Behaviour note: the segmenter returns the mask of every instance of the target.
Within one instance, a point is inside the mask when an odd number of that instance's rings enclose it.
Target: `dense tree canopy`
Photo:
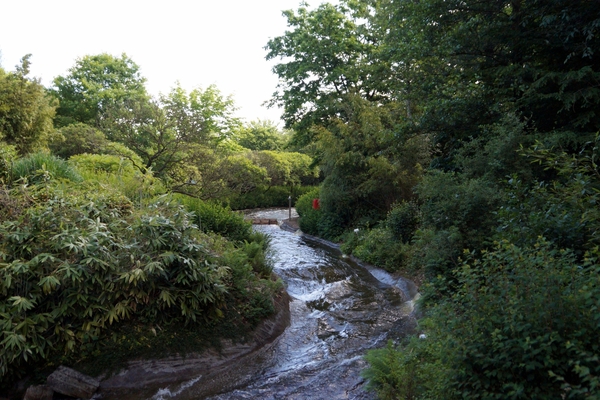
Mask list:
[[[52,119],[55,113],[55,103],[37,79],[29,78],[30,55],[26,55],[21,61],[15,72],[6,72],[0,68],[0,140],[4,140],[8,145],[14,145],[19,153],[23,155],[44,146],[53,130]]]
[[[59,76],[54,79],[53,93],[58,99],[60,104],[57,110],[56,125],[59,127],[78,122],[96,126],[102,114],[109,108],[125,101],[141,101],[148,97],[144,84],[145,80],[139,72],[139,66],[125,54],[117,57],[105,53],[85,56],[77,60],[66,76]]]
[[[256,120],[246,124],[241,125],[234,134],[235,141],[245,148],[252,150],[283,150],[286,144],[287,138],[285,134],[280,131],[274,122],[266,120]]]
[[[208,188],[221,179],[206,179],[217,171],[218,160],[217,149],[219,143],[229,137],[239,122],[233,115],[235,109],[233,100],[222,95],[216,87],[211,86],[204,90],[195,89],[188,93],[178,85],[171,92],[156,99],[136,101],[132,100],[113,105],[107,109],[100,122],[101,128],[110,140],[124,144],[141,158],[143,163],[137,167],[143,171],[151,170],[155,175],[164,179],[173,188],[187,193],[212,197],[216,195]]]
[[[401,1],[347,0],[337,4],[284,12],[290,30],[268,42],[268,59],[280,59],[274,70],[281,82],[272,102],[285,106],[284,120],[295,132],[295,142],[316,157],[325,177],[319,191],[321,209],[300,208],[311,232],[344,241],[342,249],[390,270],[400,270],[426,284],[423,297],[430,337],[427,343],[410,342],[407,348],[390,348],[370,355],[371,368],[367,375],[382,398],[594,398],[598,395],[598,348],[586,338],[599,332],[585,322],[575,329],[567,314],[573,313],[597,322],[597,307],[577,296],[595,297],[600,283],[589,275],[597,272],[597,213],[599,107],[600,3],[588,1],[516,1],[440,0]],[[300,198],[299,204],[307,205],[310,199]],[[557,306],[548,311],[541,304]],[[541,263],[542,254],[552,258]],[[521,287],[531,288],[524,296]]]

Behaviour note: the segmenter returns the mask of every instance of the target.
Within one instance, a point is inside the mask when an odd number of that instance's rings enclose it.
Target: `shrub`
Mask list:
[[[320,188],[315,188],[310,191],[300,196],[296,202],[296,209],[300,217],[299,222],[300,229],[304,232],[313,235],[319,235],[319,230],[318,226],[322,211],[313,209],[313,201],[315,198],[319,198]]]
[[[423,227],[438,230],[447,230],[452,227],[456,227],[463,237],[467,248],[472,249],[483,249],[488,242],[496,225],[496,217],[494,213],[500,202],[502,193],[493,183],[484,179],[467,179],[452,173],[437,172],[430,172],[417,187],[417,192],[422,203],[421,207]]]
[[[128,159],[119,156],[104,154],[80,154],[70,158],[68,162],[89,182],[103,186],[110,186],[138,204],[146,203],[158,195],[164,194],[165,190],[161,180],[153,176],[151,172],[142,173],[134,167],[133,163]]]
[[[501,243],[492,251],[479,258],[470,253],[458,274],[461,289],[443,306],[442,319],[437,322],[452,339],[454,352],[450,360],[450,366],[455,374],[448,386],[460,397],[503,398],[564,398],[572,399],[598,395],[600,366],[598,362],[598,345],[596,339],[600,333],[600,314],[598,310],[600,295],[599,268],[596,255],[591,255],[582,263],[576,263],[573,252],[554,249],[547,241],[540,241],[532,248],[522,249],[506,242]],[[452,314],[454,318],[443,317]]]
[[[62,158],[67,159],[74,155],[86,153],[101,153],[104,147],[107,145],[108,141],[103,133],[97,129],[89,125],[81,123],[75,123],[61,128],[49,143],[49,147],[53,154]]]
[[[5,144],[0,141],[0,184],[8,183],[11,177],[12,171],[12,166],[13,162],[17,159],[17,150],[15,146]]]
[[[135,174],[135,170],[131,162],[115,155],[97,154],[78,154],[80,155],[75,155],[69,159],[70,163],[76,167],[81,172],[87,173],[91,176],[99,174],[117,174],[123,176],[131,176]]]
[[[406,254],[411,248],[392,236],[390,230],[379,227],[371,230],[359,236],[358,244],[354,249],[352,254],[366,262],[385,269],[390,272],[397,271],[405,266]]]
[[[368,352],[367,359],[371,366],[364,372],[371,386],[381,398],[458,399],[472,398],[493,399],[564,399],[597,398],[600,385],[597,338],[600,331],[600,288],[598,254],[589,254],[584,262],[578,263],[573,252],[555,249],[543,239],[532,248],[521,249],[505,241],[480,257],[472,253],[465,254],[466,259],[457,274],[458,288],[454,294],[428,310],[428,317],[420,322],[428,332],[425,340],[413,339],[405,345],[395,348],[391,345],[384,349]]]
[[[296,186],[292,187],[286,186],[275,186],[265,187],[263,186],[246,193],[237,194],[229,198],[229,205],[234,210],[238,210],[259,208],[288,207],[289,203],[288,197],[292,195],[292,206],[296,205],[299,197],[315,188],[311,186]]]
[[[393,236],[404,243],[409,243],[420,222],[420,211],[418,205],[412,202],[404,202],[393,207],[388,214],[385,223],[386,227],[390,230]]]
[[[243,215],[234,212],[229,209],[218,204],[183,195],[176,195],[176,197],[186,208],[186,209],[194,214],[193,219],[194,223],[203,231],[216,233],[225,236],[231,240],[241,242],[250,240],[252,229],[251,223],[244,220]]]
[[[185,325],[217,314],[227,288],[224,283],[230,270],[217,263],[206,247],[200,242],[190,214],[175,204],[159,202],[135,211],[130,201],[118,193],[90,191],[72,186],[66,193],[47,186],[14,189],[8,198],[23,198],[20,215],[0,222],[0,325],[4,348],[0,355],[0,382],[10,382],[29,363],[47,359],[54,354],[73,353],[103,337],[111,324],[134,319],[143,319],[157,322],[175,320]]]
[[[54,179],[65,179],[74,182],[78,182],[82,181],[81,176],[64,160],[52,155],[44,153],[34,153],[17,160],[13,163],[11,181],[15,182],[19,180],[24,180],[30,183],[37,183]]]
[[[428,399],[436,400],[446,398],[442,390],[438,390],[438,383],[447,372],[441,360],[441,349],[438,343],[430,335],[426,340],[413,337],[406,343],[396,347],[390,340],[385,348],[371,350],[366,353],[365,360],[369,363],[369,367],[362,372],[362,376],[367,379],[367,390],[376,391],[378,399],[385,400],[405,399],[405,400]]]

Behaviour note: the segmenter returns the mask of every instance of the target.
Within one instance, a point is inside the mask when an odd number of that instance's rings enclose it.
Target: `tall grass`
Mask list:
[[[16,160],[12,165],[10,176],[10,182],[24,181],[31,183],[39,183],[55,179],[65,179],[74,182],[80,182],[83,180],[80,174],[64,160],[55,156],[45,153],[34,153]]]

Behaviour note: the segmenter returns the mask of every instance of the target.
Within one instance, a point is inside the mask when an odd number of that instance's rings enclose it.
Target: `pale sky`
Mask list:
[[[286,21],[281,10],[298,9],[301,0],[171,0],[167,1],[115,0],[94,1],[76,0],[0,0],[0,66],[11,72],[25,54],[32,53],[31,76],[39,78],[48,88],[56,76],[65,75],[79,57],[107,52],[118,57],[125,52],[141,69],[141,73],[147,80],[147,88],[151,94],[168,93],[178,80],[186,90],[215,84],[224,95],[232,95],[239,109],[237,115],[248,121],[256,119],[268,119],[280,124],[281,110],[263,108],[262,103],[270,98],[277,84],[277,77],[270,71],[274,63],[265,61],[266,52],[263,48],[269,39],[283,34],[286,29]],[[310,6],[317,6],[322,0],[309,1]]]

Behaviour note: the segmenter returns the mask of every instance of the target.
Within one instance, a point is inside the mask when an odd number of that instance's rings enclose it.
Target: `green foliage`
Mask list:
[[[292,206],[296,206],[299,197],[314,189],[314,186],[270,186],[268,187],[260,186],[251,191],[231,196],[228,199],[229,205],[232,209],[237,210],[260,208],[288,207],[289,203],[289,196],[292,196]]]
[[[420,223],[421,216],[419,206],[413,202],[404,202],[393,207],[388,214],[385,223],[386,227],[390,230],[395,239],[402,241],[404,243],[409,243],[411,240],[416,230]]]
[[[81,123],[74,123],[60,129],[49,144],[49,148],[54,155],[67,159],[75,155],[86,153],[95,154],[102,153],[104,149],[108,144],[108,141],[103,133],[92,126]]]
[[[391,272],[402,270],[406,270],[406,263],[407,253],[410,252],[410,247],[395,237],[390,229],[382,228],[375,228],[365,233],[348,233],[348,235],[354,234],[358,236],[358,242],[355,247],[351,250],[351,254],[366,262],[385,269]]]
[[[193,221],[202,231],[215,233],[226,237],[231,240],[240,242],[249,241],[252,235],[251,223],[244,220],[243,215],[230,211],[232,210],[215,203],[205,201],[187,196],[179,195],[175,197],[185,206],[188,211],[193,213]]]
[[[103,114],[100,126],[110,140],[121,143],[138,155],[142,162],[135,166],[143,172],[152,171],[155,176],[160,178],[171,190],[205,199],[214,198],[225,195],[227,191],[227,164],[221,159],[226,159],[228,155],[218,144],[229,138],[239,121],[231,115],[235,109],[233,101],[230,97],[224,97],[216,87],[210,86],[204,90],[200,88],[187,92],[178,85],[170,93],[151,100],[139,99],[111,105]],[[232,168],[239,167],[239,163],[232,162]]]
[[[499,201],[498,192],[493,186],[492,182],[480,179],[465,179],[460,175],[441,172],[434,172],[427,175],[416,190],[422,203],[421,207],[423,222],[425,226],[437,229],[446,229],[452,226],[458,227],[459,231],[466,236],[475,244],[482,242],[482,238],[477,237],[484,227],[493,225],[493,217],[490,213],[495,209],[495,205]]]
[[[55,156],[45,153],[34,153],[19,159],[13,162],[10,179],[13,184],[18,182],[29,183],[33,183],[48,182],[54,179],[66,179],[75,182],[80,182],[83,178],[64,160]]]
[[[586,251],[592,250],[600,244],[600,214],[596,205],[600,201],[598,190],[598,167],[596,163],[599,151],[600,136],[597,136],[595,142],[590,143],[576,156],[546,148],[539,143],[530,149],[523,151],[523,155],[538,164],[555,177],[551,184],[541,181],[533,181],[527,184],[516,173],[507,183],[507,199],[498,212],[500,237],[505,238],[520,246],[531,246],[542,236],[558,248],[566,248],[571,250],[581,258]]]
[[[5,350],[0,356],[0,380],[10,382],[29,362],[38,362],[53,355],[70,354],[95,343],[109,332],[110,325],[123,321],[141,319],[158,323],[177,320],[186,324],[219,316],[230,268],[219,264],[200,240],[190,215],[177,205],[160,201],[135,211],[130,201],[117,193],[106,191],[82,190],[72,185],[66,193],[47,186],[13,189],[3,201],[15,197],[20,199],[21,209],[0,219],[0,326]]]
[[[349,121],[345,123],[341,120],[337,120],[325,128],[317,129],[319,141],[317,147],[322,170],[325,176],[322,186],[321,196],[324,216],[321,229],[331,237],[336,237],[344,230],[359,226],[373,226],[384,218],[395,202],[411,199],[414,195],[412,188],[424,174],[423,166],[430,162],[429,143],[426,135],[406,135],[400,140],[394,132],[393,119],[397,111],[395,104],[379,106],[356,96],[349,96],[343,106]]]
[[[481,135],[463,143],[461,149],[455,153],[454,162],[459,170],[468,178],[483,178],[489,181],[496,181],[503,180],[508,176],[516,173],[531,180],[534,175],[541,175],[541,171],[532,170],[532,164],[518,152],[522,146],[527,146],[533,143],[535,136],[527,131],[525,124],[515,114],[507,114],[500,121],[489,126],[483,127]]]
[[[89,186],[101,191],[104,190],[116,190],[136,204],[140,205],[145,204],[150,200],[167,192],[161,181],[153,176],[150,172],[144,174],[135,168],[133,163],[129,159],[119,156],[104,154],[81,154],[72,157],[68,160],[69,165],[73,166],[84,179]]]
[[[313,209],[313,200],[319,198],[320,194],[320,188],[317,187],[302,195],[298,199],[295,204],[298,213],[300,217],[299,222],[300,229],[307,234],[315,235],[319,235],[319,223],[322,213],[320,209]]]
[[[581,264],[577,263],[572,252],[557,250],[543,240],[530,249],[522,249],[507,243],[502,243],[493,251],[485,254],[479,259],[469,255],[458,275],[461,287],[443,310],[456,318],[445,321],[444,329],[452,338],[454,353],[449,364],[455,374],[449,385],[458,397],[509,398],[560,398],[562,393],[566,398],[579,398],[597,394],[599,369],[597,360],[598,344],[593,338],[597,336],[600,316],[597,311],[600,289],[597,258],[588,258]]]
[[[429,310],[427,319],[421,322],[427,333],[427,339],[413,339],[405,346],[395,349],[391,347],[369,353],[367,359],[371,365],[365,375],[381,398],[457,399],[472,398],[495,399],[563,398],[567,399],[594,398],[598,395],[598,347],[596,340],[600,315],[597,311],[600,287],[597,257],[591,255],[579,264],[573,252],[556,249],[547,242],[541,241],[532,248],[522,250],[506,241],[480,257],[468,252],[457,274],[458,289],[451,297]]]
[[[377,227],[370,229],[366,226],[347,232],[343,237],[342,251],[355,256],[364,261],[392,272],[401,271],[405,274],[414,272],[419,269],[409,262],[418,246],[411,246],[412,238],[420,223],[420,211],[418,206],[411,202],[405,202],[395,206],[388,214],[387,218]]]
[[[117,57],[104,53],[96,55],[90,55],[77,59],[75,64],[68,72],[67,76],[60,76],[54,79],[53,93],[60,103],[56,117],[56,125],[60,127],[79,122],[93,126],[97,126],[104,112],[115,105],[128,101],[139,101],[148,98],[145,87],[145,79],[140,75],[139,66],[125,54]]]
[[[8,183],[11,177],[12,173],[12,167],[13,161],[17,159],[17,151],[15,146],[9,145],[5,145],[0,141],[1,146],[0,147],[0,185]]]
[[[90,174],[90,176],[95,176],[103,174],[117,174],[123,176],[131,176],[135,174],[136,170],[131,162],[118,156],[105,154],[80,154],[72,156],[69,160],[69,163],[75,166],[80,172]]]
[[[248,158],[247,154],[245,153],[237,153],[227,156],[224,160],[217,161],[218,167],[221,171],[220,177],[222,176],[227,193],[220,197],[225,197],[226,194],[233,193],[233,196],[240,196],[260,190],[270,179],[266,169],[258,165]],[[238,207],[232,207],[238,210]]]
[[[242,126],[234,133],[234,138],[238,144],[247,149],[256,151],[265,150],[281,151],[284,149],[286,142],[286,138],[283,133],[279,131],[278,127],[271,121],[265,120],[256,120]]]
[[[363,371],[362,376],[368,380],[367,389],[376,392],[379,399],[385,400],[402,399],[408,400],[429,399],[433,400],[446,398],[444,392],[436,388],[436,382],[440,381],[447,372],[440,358],[441,346],[430,337],[426,340],[413,337],[408,342],[396,347],[390,340],[385,348],[372,350],[366,354],[365,359],[369,364],[368,368]]]
[[[248,153],[248,157],[257,165],[266,170],[268,175],[270,184],[276,186],[292,186],[304,184],[315,184],[319,174],[319,170],[313,166],[313,161],[311,157],[297,152],[287,152],[271,151],[266,150]]]
[[[353,93],[358,93],[375,101],[386,101],[386,92],[385,83],[389,76],[389,66],[378,57],[377,48],[377,38],[369,32],[360,20],[359,10],[349,8],[349,1],[338,5],[326,3],[311,11],[303,4],[296,12],[289,10],[284,12],[289,28],[284,35],[269,40],[266,47],[269,52],[266,58],[270,60],[278,58],[281,62],[275,65],[272,71],[279,76],[281,82],[270,104],[282,106],[287,127],[296,129],[294,140],[301,145],[308,145],[314,136],[310,129],[313,124],[322,122],[333,116],[337,116],[345,100],[344,96]]]
[[[54,101],[49,97],[44,88],[37,79],[28,78],[30,63],[29,59],[31,55],[27,55],[21,59],[21,64],[15,72],[7,73],[0,68],[0,140],[15,147],[20,155],[25,155],[43,148],[52,132],[53,128],[52,121],[56,106]]]

